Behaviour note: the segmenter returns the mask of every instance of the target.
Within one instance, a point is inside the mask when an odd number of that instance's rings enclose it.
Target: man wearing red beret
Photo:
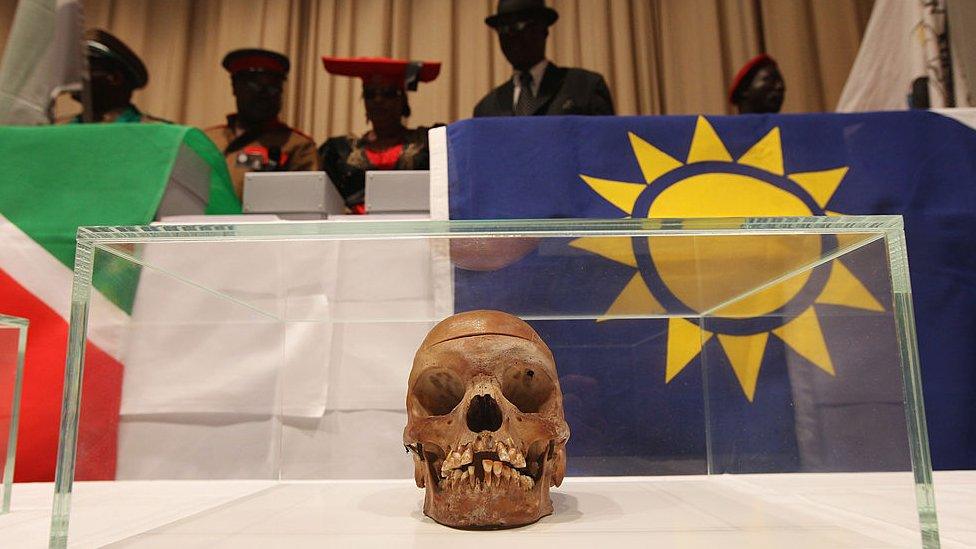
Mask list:
[[[290,67],[289,59],[282,54],[262,49],[241,49],[230,52],[224,57],[222,65],[230,74],[238,112],[227,116],[227,124],[209,128],[204,131],[224,153],[236,194],[242,197],[244,174],[249,171],[317,171],[316,146],[311,137],[286,125],[277,118],[281,109],[283,85]]]
[[[767,54],[760,54],[747,62],[734,77],[729,90],[729,101],[735,106],[740,114],[778,113],[782,106],[785,94],[785,83],[775,60]]]

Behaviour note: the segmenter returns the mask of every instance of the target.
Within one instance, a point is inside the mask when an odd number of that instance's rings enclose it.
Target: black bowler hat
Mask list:
[[[221,65],[233,75],[242,72],[269,72],[278,73],[285,77],[288,73],[290,68],[290,61],[285,55],[268,50],[255,48],[233,50],[224,56]]]
[[[85,32],[84,38],[88,56],[92,58],[106,59],[118,67],[123,73],[133,89],[143,88],[148,83],[148,72],[144,64],[134,52],[115,36],[102,29],[90,29]]]
[[[547,26],[552,25],[558,18],[558,12],[546,5],[544,0],[499,0],[497,6],[496,14],[486,18],[485,23],[492,27],[496,27],[500,24],[502,20],[510,16],[529,16],[537,19],[543,22]]]

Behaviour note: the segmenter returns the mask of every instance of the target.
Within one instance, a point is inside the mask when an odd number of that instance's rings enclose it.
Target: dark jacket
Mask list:
[[[346,202],[347,206],[352,207],[365,201],[365,171],[378,169],[367,158],[365,136],[346,135],[329,138],[318,150],[320,166],[328,175]],[[397,162],[395,170],[429,170],[429,153],[427,137],[429,127],[419,127],[409,130],[405,138],[404,149]]]
[[[550,63],[545,70],[540,86],[534,115],[614,115],[614,110],[610,92],[604,78],[598,73],[576,68],[562,68]],[[512,116],[513,112],[514,83],[510,80],[493,90],[478,103],[474,110],[474,117],[493,116]]]

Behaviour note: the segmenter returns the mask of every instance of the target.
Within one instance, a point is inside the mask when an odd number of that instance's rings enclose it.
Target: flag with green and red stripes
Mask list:
[[[0,127],[0,150],[4,151],[4,168],[0,173],[0,313],[28,318],[31,326],[26,357],[16,481],[52,480],[57,452],[76,233],[78,226],[146,224],[153,221],[179,155],[196,154],[209,169],[210,189],[207,213],[240,213],[240,204],[234,196],[222,155],[200,130],[182,126],[155,124],[116,124],[43,127]],[[99,254],[95,267],[84,374],[76,479],[114,479],[119,406],[124,368],[120,343],[126,326],[139,273],[134,265],[112,262],[107,254]]]

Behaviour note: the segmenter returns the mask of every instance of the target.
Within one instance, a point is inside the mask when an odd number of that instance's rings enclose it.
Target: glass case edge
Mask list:
[[[907,253],[907,242],[903,228],[900,227],[896,228],[891,228],[885,231],[885,238],[888,251],[892,291],[896,293],[911,293],[911,286]]]
[[[73,482],[77,448],[77,434],[80,406],[88,315],[90,301],[94,254],[92,240],[79,229],[77,238],[69,324],[59,441],[55,477],[55,487],[49,541],[49,548],[66,548],[70,514],[70,500]]]
[[[23,385],[24,368],[29,321],[18,317],[3,317],[7,318],[16,318],[20,321],[15,326],[19,329],[17,362],[15,369],[13,391],[11,402],[11,418],[8,430],[7,448],[2,480],[3,488],[3,496],[0,505],[0,514],[8,513],[10,509],[16,459],[16,451],[18,435],[19,419]]]
[[[638,236],[673,233],[694,234],[714,232],[728,232],[746,229],[756,232],[782,233],[800,230],[810,232],[882,232],[902,228],[901,216],[874,216],[711,218],[661,219],[573,219],[425,220],[361,221],[338,223],[326,221],[312,222],[261,222],[234,224],[162,224],[147,226],[95,226],[79,228],[78,238],[105,244],[140,241],[183,240],[225,238],[280,238],[285,236],[297,238],[330,237],[475,237],[506,233],[513,233],[505,236],[577,236],[579,232],[591,235],[616,235],[626,231]]]
[[[29,325],[29,320],[24,318],[0,314],[0,326],[19,327],[25,327]]]
[[[936,549],[941,547],[933,481],[931,455],[929,446],[920,372],[920,366],[915,327],[905,233],[902,227],[887,229],[885,237],[892,287],[893,307],[903,380],[903,392],[908,433],[922,546],[926,549]]]

